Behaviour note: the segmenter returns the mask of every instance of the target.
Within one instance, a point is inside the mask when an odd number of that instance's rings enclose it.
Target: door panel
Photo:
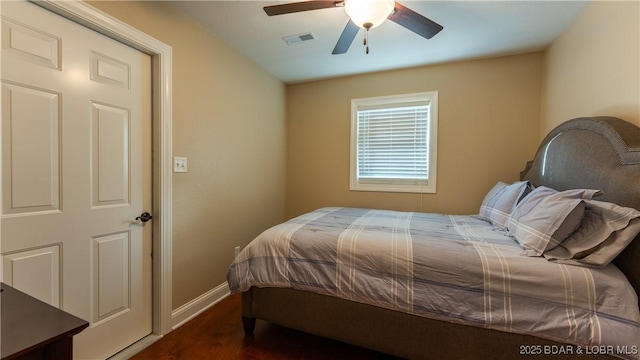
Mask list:
[[[60,307],[60,247],[56,245],[36,249],[21,251],[3,255],[3,267],[4,277],[11,280],[12,285],[21,290],[42,301],[57,307]]]
[[[94,208],[108,205],[129,204],[130,179],[129,172],[129,119],[130,115],[128,109],[122,109],[114,106],[94,103],[92,107],[92,179],[92,204]]]
[[[12,174],[5,177],[3,183],[3,214],[22,214],[59,209],[59,170],[60,166],[59,147],[59,109],[60,95],[54,92],[5,82],[2,87],[3,97],[3,152],[5,161],[3,171]]]
[[[151,224],[145,225],[134,220],[140,213],[151,210],[151,64],[149,56],[25,1],[2,1],[2,8],[2,172],[3,190],[1,235],[4,281],[90,322],[91,326],[74,338],[74,356],[81,359],[99,359],[108,357],[151,332]]]
[[[130,237],[128,232],[95,237],[92,244],[93,260],[93,267],[92,272],[94,275],[93,299],[94,303],[93,322],[98,323],[118,314],[131,308],[130,301],[131,284],[129,280],[130,246]]]
[[[105,84],[126,88],[128,89],[130,85],[129,81],[130,75],[130,68],[129,64],[120,61],[98,53],[92,53],[91,72],[91,79],[94,81],[101,82]]]
[[[10,52],[17,56],[21,57],[25,60],[50,68],[59,69],[60,65],[59,51],[61,47],[61,39],[50,33],[17,23],[8,18],[4,18],[2,28],[2,48],[3,52]]]

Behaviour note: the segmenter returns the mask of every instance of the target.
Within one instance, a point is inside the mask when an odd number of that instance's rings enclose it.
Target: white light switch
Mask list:
[[[185,157],[174,157],[174,172],[179,173],[179,172],[186,173],[187,171],[187,158]]]

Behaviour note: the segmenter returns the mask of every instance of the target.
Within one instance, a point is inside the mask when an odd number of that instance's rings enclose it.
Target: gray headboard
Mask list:
[[[612,202],[622,206],[632,207],[640,210],[640,128],[621,119],[610,117],[589,117],[570,120],[558,126],[544,138],[533,160],[529,162],[520,177],[527,180],[537,187],[543,185],[560,191],[575,188],[599,189],[604,193],[596,200]],[[638,294],[640,294],[640,237],[635,240],[613,261],[626,275]]]

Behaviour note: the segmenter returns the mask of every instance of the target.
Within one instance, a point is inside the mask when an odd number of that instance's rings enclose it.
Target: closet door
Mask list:
[[[90,322],[91,326],[74,338],[74,355],[81,359],[104,359],[150,333],[152,329],[151,286],[151,225],[135,219],[144,212],[151,210],[151,60],[149,56],[28,2],[2,1],[2,240],[3,282]]]

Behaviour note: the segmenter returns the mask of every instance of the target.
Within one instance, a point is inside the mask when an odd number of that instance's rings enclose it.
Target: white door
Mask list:
[[[90,322],[91,326],[74,338],[74,356],[79,359],[104,359],[151,332],[151,226],[134,220],[143,212],[151,210],[151,62],[149,56],[30,3],[24,2],[2,1],[2,234],[3,281],[13,286]]]

